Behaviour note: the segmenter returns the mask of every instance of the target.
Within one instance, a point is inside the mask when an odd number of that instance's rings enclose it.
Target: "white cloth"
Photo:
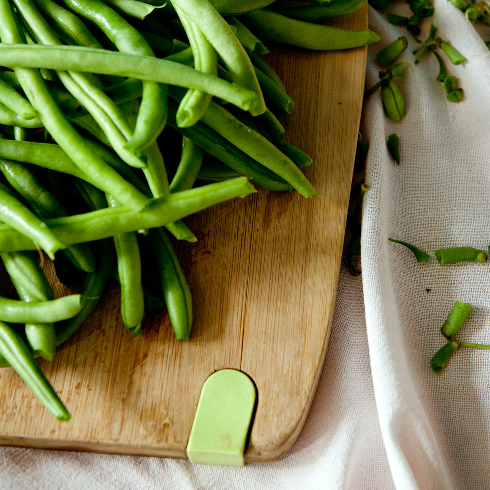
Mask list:
[[[362,231],[362,278],[352,278],[342,269],[331,339],[321,380],[307,423],[294,448],[280,461],[266,465],[248,465],[243,468],[210,467],[177,460],[5,448],[0,449],[0,489],[92,490],[191,489],[236,490],[240,489],[317,490],[353,489],[457,489],[466,490],[490,488],[490,395],[489,384],[490,352],[466,349],[456,352],[440,379],[431,373],[429,363],[432,356],[445,342],[438,330],[456,300],[472,303],[475,308],[458,336],[461,340],[490,343],[490,264],[438,265],[433,257],[427,264],[417,264],[408,249],[387,241],[389,237],[405,240],[427,249],[466,245],[485,249],[490,243],[490,58],[476,56],[489,51],[468,20],[446,0],[435,0],[435,22],[442,38],[449,41],[470,60],[457,68],[446,62],[447,71],[456,76],[465,98],[458,104],[447,102],[442,84],[435,81],[439,69],[433,54],[396,82],[405,96],[407,115],[402,121],[393,124],[384,116],[379,93],[372,95],[365,105],[361,132],[370,145],[366,180],[371,189],[365,194]],[[369,49],[367,87],[377,82],[376,52],[407,31],[388,24],[379,13],[370,9],[370,25],[384,40]],[[394,131],[401,137],[401,164],[398,168],[387,153],[386,138]],[[414,62],[410,51],[416,47],[413,41],[401,60]]]

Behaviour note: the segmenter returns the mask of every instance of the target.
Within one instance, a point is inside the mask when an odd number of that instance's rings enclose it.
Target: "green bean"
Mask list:
[[[261,125],[271,139],[272,142],[276,144],[281,144],[285,130],[283,126],[271,111],[268,108],[264,113],[257,117]]]
[[[147,207],[139,212],[124,207],[107,209],[64,218],[56,218],[46,222],[57,236],[68,244],[92,241],[131,231],[160,227],[218,203],[237,197],[243,197],[256,191],[246,178],[242,177],[225,182],[212,184],[174,194],[156,199],[152,199]],[[0,253],[36,249],[26,237],[7,225],[0,225]]]
[[[343,16],[358,10],[366,3],[366,0],[334,0],[326,5],[309,5],[297,7],[273,7],[273,10],[287,17],[308,22],[322,22],[328,19]]]
[[[200,121],[190,128],[179,128],[175,122],[176,109],[175,104],[169,100],[169,115],[168,124],[193,141],[206,151],[220,160],[232,169],[240,174],[251,178],[258,184],[270,190],[282,191],[291,190],[293,187],[283,179],[255,161],[248,155],[239,149],[218,133]]]
[[[146,167],[146,162],[126,149],[127,141],[130,131],[129,124],[126,123],[123,131],[120,130],[121,125],[117,126],[104,110],[88,96],[85,94],[85,90],[73,80],[67,77],[63,80],[65,85],[69,90],[83,105],[90,113],[102,130],[108,141],[114,150],[124,162],[133,167],[142,168]]]
[[[192,308],[192,298],[190,290],[174,250],[165,232],[161,227],[151,231],[148,237],[152,251],[158,265],[163,292],[169,315],[175,335],[177,340],[184,340],[188,339],[191,331],[193,317]]]
[[[19,141],[24,141],[29,140],[32,134],[32,129],[19,127],[15,126],[17,127],[14,127],[14,138]],[[2,137],[1,133],[0,135],[0,139]]]
[[[53,259],[56,251],[64,249],[66,247],[38,217],[12,195],[11,191],[4,185],[0,183],[0,220],[17,230],[37,244]]]
[[[322,25],[312,24],[298,20],[288,18],[272,11],[266,10],[261,10],[247,13],[243,17],[251,28],[265,38],[280,42],[314,50],[332,50],[353,48],[371,44],[379,41],[379,36],[372,31],[368,30],[360,31],[351,31]]]
[[[252,158],[281,177],[289,183],[305,197],[313,197],[318,195],[312,185],[293,162],[263,136],[256,132],[245,127],[236,120],[228,111],[212,101],[207,111],[201,121],[206,124],[224,137],[239,149],[246,153]]]
[[[142,282],[144,304],[147,311],[151,313],[154,313],[162,309],[164,305],[164,301],[151,285],[143,281]],[[120,280],[118,275],[117,269],[113,270],[111,274],[113,279],[120,284]]]
[[[43,126],[41,120],[37,117],[30,119],[26,119],[19,115],[15,113],[6,106],[0,102],[0,124],[10,126],[16,126],[28,128],[38,128]]]
[[[106,95],[117,104],[123,104],[141,97],[142,93],[142,84],[141,80],[135,79],[126,79],[125,81],[119,84],[109,87],[105,91]]]
[[[259,56],[249,50],[246,49],[248,55],[254,66],[258,68],[272,80],[285,89],[283,82],[280,78],[268,63]]]
[[[51,385],[45,377],[33,356],[19,335],[11,327],[0,321],[0,353],[5,359],[16,371],[50,412],[60,421],[69,421],[70,415]]]
[[[424,263],[430,260],[430,255],[413,245],[404,241],[392,239],[393,238],[389,238],[389,241],[403,245],[409,249],[414,254],[416,259],[418,263]]]
[[[56,324],[56,345],[58,346],[69,338],[78,328],[88,316],[97,304],[103,292],[114,263],[115,257],[115,252],[113,240],[109,239],[103,239],[95,243],[96,257],[96,267],[95,271],[87,274],[82,289],[82,306],[80,311],[74,317]],[[79,193],[82,198],[92,211],[107,208],[107,201],[104,194],[96,188],[80,179],[74,179],[74,183]]]
[[[2,159],[0,159],[0,170],[6,178],[10,184],[22,197],[42,220],[63,216],[67,216],[67,213],[59,201],[39,180],[30,170],[20,163]],[[81,270],[88,272],[93,271],[95,266],[94,259],[88,244],[79,244],[64,249],[63,252],[72,263]]]
[[[156,198],[168,195],[170,192],[167,174],[163,158],[157,143],[153,143],[145,152],[147,160],[147,166],[143,171],[150,189],[152,196]],[[179,220],[174,223],[170,223],[164,226],[178,239],[193,242],[197,241],[196,237],[187,227],[184,223]],[[133,104],[126,104],[124,109],[129,121],[132,123],[135,117],[135,112],[133,108]]]
[[[126,205],[130,205],[136,210],[142,209],[147,203],[147,198],[140,193],[123,179],[112,169],[94,154],[85,146],[81,137],[66,120],[47,89],[39,73],[35,70],[15,67],[14,71],[31,103],[39,114],[44,125],[50,134],[54,135],[60,146],[70,153],[74,163],[90,175],[100,188],[114,195],[118,201]],[[16,22],[7,0],[0,0],[0,34],[5,52],[11,49],[12,43],[21,43],[22,41]],[[21,45],[19,49],[29,49],[38,47]],[[50,48],[58,51],[62,47],[54,46]],[[40,49],[50,49],[41,45]],[[9,44],[5,48],[5,43]]]
[[[435,354],[431,360],[431,369],[437,376],[441,376],[444,369],[451,355],[455,351],[459,348],[459,342],[451,341],[446,344]]]
[[[178,52],[189,47],[188,45],[176,39],[169,39],[155,33],[149,32],[143,30],[139,30],[140,34],[142,35],[157,57],[160,58],[167,56],[173,53]]]
[[[227,107],[227,109],[233,116],[249,128],[261,133],[265,136],[269,138],[259,125],[258,123],[263,115],[263,114],[254,117],[249,113],[232,106]]]
[[[271,4],[275,0],[242,0],[238,2],[234,0],[212,0],[210,2],[217,11],[224,14],[240,14],[249,11],[259,9],[266,7]]]
[[[0,102],[22,118],[27,120],[36,118],[36,114],[31,104],[6,82],[0,81]]]
[[[285,142],[280,142],[279,149],[295,163],[298,167],[305,167],[310,166],[312,162],[312,158],[307,155],[307,154],[297,147],[289,143]]]
[[[271,4],[275,0],[242,0],[238,2],[235,0],[211,0],[210,2],[217,11],[223,14],[241,14],[253,10],[264,8]],[[166,3],[159,11],[159,13],[166,14],[174,14],[175,12],[171,3]],[[159,0],[148,0],[152,4]]]
[[[55,300],[39,302],[28,302],[0,297],[0,320],[3,321],[17,323],[49,323],[64,320],[72,317],[80,311],[81,305],[81,295],[70,295]]]
[[[28,302],[33,302],[48,301],[54,299],[53,293],[45,276],[37,261],[36,257],[29,252],[15,252],[9,253],[1,254],[1,258],[21,300]],[[25,325],[25,331],[27,339],[35,357],[39,356],[46,360],[51,361],[55,355],[55,328],[53,323],[29,323]]]
[[[182,143],[182,155],[176,172],[170,186],[170,192],[176,192],[192,188],[199,173],[201,167],[204,154],[204,150],[191,140],[184,136]]]
[[[86,181],[93,185],[97,185],[88,175],[84,173],[71,161],[63,150],[57,145],[43,143],[21,142],[0,139],[0,158],[11,159],[15,159],[23,162],[40,166],[54,171],[66,173]],[[133,174],[129,168],[102,146],[89,139],[85,139],[85,144],[102,159],[121,174],[127,180],[141,192],[146,195],[151,196],[149,189]],[[196,241],[195,237],[192,233],[183,223],[181,224],[177,222],[167,225],[168,229],[178,240]],[[149,166],[151,171],[152,165]]]
[[[1,255],[8,273],[15,278],[14,285],[19,295],[26,299],[23,301],[49,301],[54,299],[52,290],[44,275],[36,257],[32,252],[16,252],[12,253],[5,253]]]
[[[238,39],[245,49],[254,53],[257,55],[261,55],[269,53],[269,49],[245,26],[234,16],[228,16],[226,19],[228,23],[232,26],[236,28],[236,35]]]
[[[12,87],[16,89],[20,89],[21,90],[22,88],[14,72],[12,71],[4,71],[0,70],[0,79],[11,86]]]
[[[73,317],[55,325],[56,331],[56,345],[58,346],[67,340],[78,328],[89,315],[97,304],[105,288],[109,276],[114,264],[115,254],[114,246],[111,239],[105,239],[97,242],[96,247],[97,268],[94,272],[88,273],[81,289],[82,299],[82,307],[78,313]]]
[[[154,11],[156,7],[149,4],[145,2],[136,1],[132,0],[104,0],[104,2],[110,5],[120,12],[127,15],[138,19],[143,20],[150,14]]]
[[[238,177],[241,175],[217,159],[210,160],[212,161],[203,162],[198,175],[197,180],[220,182],[226,180]]]
[[[194,56],[194,66],[196,70],[212,75],[217,76],[217,71],[218,61],[216,52],[196,24],[192,21],[177,7],[177,11],[186,31]],[[210,95],[200,91],[192,90],[188,90],[186,94],[180,103],[177,113],[177,122],[180,127],[189,127],[196,123],[206,111],[212,98]]]
[[[95,48],[103,48],[97,40],[90,31],[80,19],[72,13],[57,4],[51,0],[33,0],[37,7],[44,13],[53,29],[58,37],[71,41],[70,43]]]
[[[265,104],[261,90],[251,62],[245,50],[233,33],[229,25],[207,0],[173,0],[172,4],[178,7],[196,24],[224,61],[226,67],[232,77],[232,81],[254,92],[256,97],[250,109],[251,115],[257,115],[265,112]]]
[[[9,44],[8,46],[0,45],[0,65],[33,68],[45,67],[57,70],[69,70],[130,77],[194,89],[209,93],[237,106],[244,110],[248,110],[256,97],[254,93],[243,88],[176,62],[148,57],[75,46],[56,46]],[[177,59],[188,56],[189,53],[185,50],[173,56]]]
[[[63,71],[57,71],[57,75],[70,93],[85,107],[98,123],[114,149],[123,160],[129,165],[137,167],[144,167],[145,163],[123,148],[127,142],[127,138],[131,137],[132,131],[119,108],[109,98],[102,90],[97,87],[87,74],[70,71],[67,73]],[[52,32],[47,23],[31,1],[25,0],[13,0],[19,11],[40,42],[47,45],[61,45],[61,43]]]
[[[78,167],[77,167],[60,146],[54,144],[48,143],[22,142],[10,140],[0,139],[0,158],[8,160],[12,160],[40,166],[44,168],[66,173],[86,180],[95,185],[94,181]]]
[[[113,236],[116,250],[118,271],[121,287],[121,310],[123,322],[127,329],[135,336],[139,335],[141,331],[144,314],[144,299],[141,278],[141,259],[135,231]],[[117,207],[120,205],[110,196],[106,196],[110,207]]]
[[[487,258],[486,254],[482,251],[471,247],[455,247],[453,248],[440,249],[434,251],[437,260],[441,265],[462,262],[476,262],[481,263],[486,262]]]
[[[285,90],[283,86],[278,84],[261,71],[258,67],[254,67],[254,69],[265,97],[269,105],[273,106],[279,114],[288,115],[292,114],[294,102]]]
[[[110,7],[99,0],[63,0],[64,4],[80,15],[94,23],[115,45],[119,51],[131,54],[154,57],[153,51],[140,33]],[[167,89],[165,85],[144,81],[140,112],[138,116],[134,133],[125,148],[129,151],[138,155],[147,147],[154,142],[165,126],[166,118],[166,109]]]
[[[459,301],[456,301],[449,315],[445,321],[441,329],[442,334],[449,340],[451,340],[461,328],[463,324],[471,312],[473,308],[471,304],[463,303]]]

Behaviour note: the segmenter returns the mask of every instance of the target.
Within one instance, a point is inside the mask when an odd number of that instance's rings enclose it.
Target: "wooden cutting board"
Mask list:
[[[186,458],[185,451],[202,385],[210,374],[224,368],[240,369],[252,378],[258,390],[258,405],[245,458],[246,462],[268,462],[283,456],[298,437],[310,408],[326,354],[335,301],[365,77],[366,48],[335,52],[313,52],[275,45],[269,58],[295,102],[294,116],[284,119],[287,139],[313,157],[313,165],[305,170],[321,197],[305,199],[297,193],[273,193],[261,189],[256,195],[224,203],[186,220],[198,237],[197,244],[179,243],[178,251],[194,297],[195,322],[191,339],[186,342],[175,341],[166,314],[149,316],[143,335],[134,339],[122,326],[117,288],[112,288],[91,317],[68,342],[61,346],[54,362],[40,365],[72,414],[71,422],[59,423],[42,406],[12,370],[0,370],[0,413],[0,445]],[[336,26],[354,29],[367,28],[367,8],[335,22]],[[65,291],[60,283],[54,283],[57,296]]]

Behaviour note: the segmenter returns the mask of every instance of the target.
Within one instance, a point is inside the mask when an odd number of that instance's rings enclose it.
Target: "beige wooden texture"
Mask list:
[[[292,446],[306,419],[326,353],[336,293],[365,75],[366,49],[319,53],[274,45],[270,59],[296,103],[293,116],[284,120],[288,139],[313,157],[313,165],[305,171],[321,196],[306,200],[296,193],[274,193],[262,190],[253,196],[225,203],[186,220],[200,240],[195,244],[179,244],[178,251],[193,294],[195,321],[192,337],[188,342],[175,341],[166,314],[149,316],[143,335],[135,339],[124,330],[120,319],[117,288],[112,288],[94,314],[60,349],[54,362],[40,364],[73,415],[70,423],[56,422],[11,370],[0,371],[0,444],[9,445],[186,458],[185,449],[202,385],[208,376],[220,368],[238,368],[252,377],[258,389],[258,404],[245,461],[264,462],[279,458]],[[335,22],[338,26],[356,29],[366,28],[367,9]],[[64,288],[57,282],[54,289],[60,295]]]

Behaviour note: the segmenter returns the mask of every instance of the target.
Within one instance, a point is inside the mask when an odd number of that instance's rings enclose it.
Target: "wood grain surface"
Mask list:
[[[269,58],[295,102],[294,116],[283,120],[288,140],[313,156],[313,165],[305,170],[321,197],[305,199],[297,193],[274,193],[262,190],[253,196],[228,202],[191,217],[186,222],[199,238],[196,244],[179,243],[177,248],[194,297],[195,323],[190,341],[175,341],[166,313],[149,316],[143,335],[134,339],[122,326],[117,288],[112,287],[92,316],[73,337],[59,348],[55,361],[39,363],[72,414],[71,422],[59,423],[42,406],[13,371],[4,368],[0,373],[1,406],[0,443],[4,445],[186,458],[185,450],[201,388],[208,375],[223,368],[241,369],[253,379],[258,389],[258,405],[245,458],[249,462],[269,462],[282,456],[294,443],[304,424],[316,388],[326,352],[334,308],[364,84],[366,48],[335,52],[313,52],[270,44],[273,51]],[[367,9],[335,22],[337,26],[355,29],[367,28]],[[56,295],[64,294],[64,287],[54,279]]]

